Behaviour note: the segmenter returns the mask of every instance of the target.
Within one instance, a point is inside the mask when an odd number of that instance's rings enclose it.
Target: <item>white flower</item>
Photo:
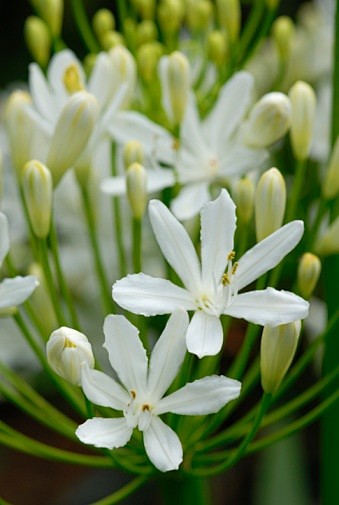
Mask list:
[[[37,286],[38,282],[34,276],[28,276],[24,277],[18,276],[11,279],[4,279],[0,284],[0,313],[5,314],[14,307],[24,302],[31,294]],[[6,216],[0,211],[0,267],[9,250],[9,239],[8,224]]]
[[[193,245],[185,229],[159,200],[151,200],[149,207],[150,220],[159,245],[166,259],[182,280],[184,288],[179,287],[167,280],[148,276],[142,273],[130,275],[116,282],[113,286],[113,299],[126,310],[148,316],[170,313],[178,306],[195,312],[187,331],[186,339],[188,351],[201,357],[218,353],[222,346],[223,336],[222,326],[219,318],[221,314],[245,319],[251,322],[265,326],[274,326],[305,318],[308,311],[308,302],[291,293],[270,288],[238,294],[239,291],[279,263],[285,255],[291,251],[299,241],[303,233],[303,221],[292,221],[273,233],[250,249],[237,263],[232,263],[235,254],[233,250],[233,238],[236,226],[235,206],[227,191],[222,189],[220,196],[215,200],[204,205],[201,214],[201,266]]]
[[[138,335],[138,330],[122,316],[108,316],[104,323],[105,342],[104,346],[108,351],[110,363],[116,372],[121,384],[102,372],[90,369],[87,364],[82,365],[81,383],[85,394],[90,401],[97,405],[108,407],[124,412],[121,418],[93,418],[78,427],[76,434],[82,442],[96,446],[111,449],[124,446],[130,440],[134,428],[138,428],[143,434],[145,450],[149,458],[156,467],[163,472],[177,469],[182,461],[182,446],[177,434],[158,417],[168,412],[186,415],[203,415],[217,412],[229,401],[240,395],[240,382],[221,376],[210,376],[190,383],[166,397],[163,396],[173,381],[184,359],[186,350],[185,335],[188,323],[187,313],[179,308],[171,316],[160,338],[153,349],[149,362]]]

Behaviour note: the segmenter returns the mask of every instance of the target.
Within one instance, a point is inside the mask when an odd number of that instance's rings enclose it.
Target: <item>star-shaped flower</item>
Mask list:
[[[0,284],[0,312],[5,314],[14,307],[24,302],[32,293],[38,285],[38,280],[32,275],[24,277],[18,276],[11,279],[4,279]],[[9,239],[8,224],[6,216],[0,211],[0,267],[9,250]]]
[[[119,383],[102,372],[90,368],[85,362],[82,366],[81,383],[85,394],[90,401],[98,405],[112,408],[123,412],[123,416],[118,418],[91,418],[77,428],[76,434],[82,442],[96,446],[111,449],[126,445],[130,439],[135,427],[143,432],[144,445],[148,457],[159,470],[164,472],[177,469],[183,458],[181,443],[176,433],[158,417],[168,412],[186,415],[203,415],[217,412],[229,401],[240,395],[240,383],[236,380],[214,375],[197,380],[164,397],[167,390],[173,381],[184,359],[186,350],[185,335],[188,324],[188,315],[183,309],[177,309],[170,318],[161,336],[154,347],[149,360],[138,336],[138,330],[121,315],[109,315],[104,323],[105,342],[104,346],[108,351],[110,363],[118,375]]]
[[[236,227],[235,205],[227,191],[222,189],[219,198],[204,205],[201,214],[201,265],[192,242],[185,229],[176,219],[164,204],[157,200],[151,200],[149,207],[149,216],[158,243],[167,261],[182,280],[184,288],[177,286],[168,280],[152,277],[142,273],[130,275],[116,282],[113,286],[113,298],[121,306],[129,311],[147,316],[170,313],[178,307],[195,312],[188,328],[186,339],[188,350],[200,357],[217,354],[222,349],[223,333],[220,316],[224,314],[265,326],[274,326],[305,318],[308,312],[309,303],[292,293],[271,288],[238,294],[238,292],[269,270],[276,266],[298,243],[303,233],[303,221],[293,221],[287,224],[257,244],[234,263],[233,239]]]

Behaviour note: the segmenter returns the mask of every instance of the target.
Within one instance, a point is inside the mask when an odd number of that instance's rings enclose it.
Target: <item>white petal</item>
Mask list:
[[[107,194],[114,196],[121,196],[126,195],[126,177],[124,176],[115,176],[117,177],[112,177],[104,179],[101,183],[100,186],[101,191],[102,191]]]
[[[151,121],[141,114],[136,112],[119,112],[116,116],[115,120],[110,126],[110,134],[119,142],[125,143],[131,140],[138,140],[143,146],[147,155],[151,155],[160,161],[171,164],[174,159],[174,138],[163,128]]]
[[[159,415],[169,412],[185,415],[204,415],[218,412],[226,404],[240,395],[241,385],[239,381],[222,376],[213,375],[200,379],[188,384],[177,391],[162,399],[155,408],[154,413]]]
[[[31,295],[34,290],[39,284],[37,280],[34,276],[30,276],[22,277],[18,276],[11,279],[6,279],[1,282],[0,287],[0,309],[11,307],[18,305],[22,303]]]
[[[264,149],[251,149],[239,144],[224,144],[220,143],[218,147],[219,152],[218,157],[220,161],[220,166],[219,173],[220,177],[224,177],[240,176],[252,170],[258,169],[268,157],[268,152]]]
[[[81,83],[85,88],[85,80],[86,82],[84,71],[80,62],[74,53],[69,48],[56,53],[53,57],[49,65],[47,74],[48,80],[55,93],[59,106],[62,106],[69,99],[70,95],[65,86],[64,79],[66,70],[71,66],[75,66]]]
[[[201,248],[202,270],[202,281],[203,285],[213,288],[213,281],[218,284],[225,269],[227,262],[227,258],[230,252],[233,251],[233,240],[236,227],[236,221],[235,206],[228,192],[224,188],[221,192],[219,197],[215,200],[204,205],[201,214]]]
[[[166,169],[157,170],[150,169],[145,171],[147,175],[146,184],[146,191],[148,194],[157,192],[167,187],[173,186],[175,183],[175,178],[174,174],[172,170]],[[100,189],[105,193],[115,196],[119,196],[126,195],[126,176],[118,176],[105,179],[101,182]]]
[[[204,159],[208,158],[209,148],[206,138],[203,131],[197,108],[195,97],[193,93],[191,93],[187,104],[185,113],[180,130],[180,140],[183,149],[186,149],[194,155],[196,159],[200,158]]]
[[[93,403],[100,406],[112,408],[118,410],[124,410],[130,401],[131,398],[129,393],[119,384],[113,379],[104,373],[90,368],[86,362],[83,362],[81,369],[81,386],[87,398]]]
[[[97,98],[100,105],[101,109],[107,105],[111,98],[113,90],[114,82],[114,69],[112,65],[111,59],[107,53],[102,52],[97,55],[94,66],[89,79],[87,88],[89,92],[93,94]]]
[[[186,344],[185,337],[188,325],[188,314],[182,309],[176,309],[169,319],[165,328],[161,336],[155,345],[151,354],[150,361],[148,383],[148,389],[155,403],[162,397],[175,378],[184,359],[186,351]]]
[[[195,304],[191,294],[186,290],[173,284],[167,280],[159,278],[154,278],[142,273],[129,275],[113,284],[112,293],[113,299],[123,308],[135,313],[150,316],[171,313],[177,308],[181,307],[187,310],[194,310]]]
[[[210,200],[210,196],[208,188],[208,182],[204,181],[184,186],[181,190],[178,196],[172,200],[171,205],[171,210],[176,217],[181,221],[192,218],[199,213],[203,205]]]
[[[75,432],[77,436],[83,443],[93,445],[96,447],[111,449],[125,446],[130,439],[131,438],[133,429],[128,427],[124,418],[111,419],[109,418],[93,418],[80,425]]]
[[[204,120],[203,127],[205,136],[217,145],[223,143],[229,138],[240,123],[250,103],[254,80],[250,73],[243,71],[237,73],[224,85],[219,94],[218,99],[208,117]]]
[[[221,349],[223,341],[223,331],[219,316],[209,315],[202,311],[197,311],[194,315],[189,325],[186,337],[187,348],[189,352],[195,354],[200,358],[205,356],[216,355]]]
[[[146,452],[150,460],[156,468],[163,472],[179,469],[178,468],[183,458],[182,446],[177,434],[158,417],[153,417],[148,429],[144,431],[144,443]]]
[[[57,119],[58,113],[54,99],[52,93],[40,68],[36,63],[29,64],[29,84],[30,92],[32,96],[33,102],[40,115],[49,122],[55,123]]]
[[[266,272],[276,266],[299,242],[303,234],[304,226],[302,221],[291,221],[279,229],[257,244],[243,255],[238,262],[238,268],[236,276],[237,280],[237,286],[239,290],[246,286]]]
[[[146,386],[148,362],[145,350],[139,338],[139,330],[128,321],[124,316],[118,315],[110,315],[105,318],[104,327],[105,341],[104,346],[108,351],[110,363],[117,374],[120,380],[129,391],[137,389],[145,391]]]
[[[158,200],[152,200],[149,205],[149,214],[152,227],[159,245],[166,259],[181,279],[188,290],[192,292],[199,290],[201,282],[200,266],[197,254],[190,238],[186,230],[163,203]]]
[[[248,292],[237,296],[234,303],[226,309],[224,313],[233,317],[242,318],[255,324],[266,326],[275,326],[295,321],[299,319],[303,319],[308,315],[309,303],[300,297],[292,293],[285,291],[279,291],[272,288],[268,288],[265,290]]]
[[[1,211],[0,213],[0,265],[1,267],[3,261],[7,254],[9,250],[10,245],[9,240],[9,234],[8,221],[6,216]]]

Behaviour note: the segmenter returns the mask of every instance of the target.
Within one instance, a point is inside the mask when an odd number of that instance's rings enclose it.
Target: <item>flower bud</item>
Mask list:
[[[321,269],[321,263],[319,258],[315,255],[311,253],[307,252],[302,255],[298,268],[298,276],[297,274],[299,292],[303,298],[309,299],[312,294],[317,283],[320,275]]]
[[[162,86],[162,100],[163,106],[170,120],[176,125],[180,124],[183,118],[189,96],[190,86],[190,68],[189,63],[185,55],[179,51],[175,51],[168,56],[165,56],[160,59],[159,69],[159,73]]]
[[[224,65],[226,63],[228,56],[228,42],[225,33],[217,30],[213,30],[215,31],[210,32],[208,36],[207,43],[207,51],[209,60],[213,62],[215,65],[220,66]]]
[[[165,34],[170,36],[177,32],[180,28],[184,17],[185,12],[184,3],[180,0],[162,0],[158,8],[158,20],[161,31]]]
[[[240,28],[241,19],[241,15],[240,0],[216,0],[218,18],[220,26],[226,30],[229,39],[232,44],[238,39],[239,32]]]
[[[54,37],[58,37],[60,35],[61,31],[63,14],[64,6],[63,0],[38,0],[37,7],[39,14],[48,26],[51,32]]]
[[[263,389],[266,393],[274,393],[279,387],[292,361],[296,351],[301,328],[301,322],[299,320],[294,322],[274,327],[264,327],[261,342],[260,362],[261,370],[261,381]]]
[[[279,16],[275,21],[272,27],[272,32],[273,38],[278,50],[280,57],[283,62],[286,62],[290,56],[295,30],[294,24],[291,18],[287,16]]]
[[[50,55],[51,43],[51,36],[47,26],[45,22],[41,19],[35,16],[30,16],[25,20],[24,30],[24,34],[27,45],[33,57],[38,64],[42,67],[46,67],[49,60]]]
[[[54,372],[74,385],[81,386],[81,363],[86,362],[90,368],[94,368],[94,358],[91,345],[85,335],[73,329],[66,327],[61,327],[52,333],[47,343],[46,347],[47,359],[50,366]]]
[[[134,3],[136,3],[136,8],[138,12],[142,19],[146,19],[149,20],[154,18],[155,8],[155,0],[138,0]]]
[[[54,186],[58,183],[67,169],[71,167],[85,147],[95,125],[98,113],[98,104],[96,98],[88,92],[81,91],[73,94],[69,99],[61,111],[51,143],[47,160],[47,164],[52,174]]]
[[[339,253],[339,215],[329,226],[323,235],[316,241],[315,246],[315,253],[318,255],[323,255],[325,256]]]
[[[104,50],[108,51],[113,48],[123,46],[124,42],[123,36],[119,33],[119,32],[111,30],[113,31],[108,31],[102,36],[101,41],[102,46]]]
[[[142,145],[139,141],[131,140],[124,145],[123,156],[124,166],[126,170],[134,163],[143,164],[144,162],[144,150]]]
[[[142,219],[143,215],[144,215],[147,203],[147,195],[146,190],[147,178],[147,174],[145,168],[139,163],[134,162],[130,165],[126,172],[127,196],[130,204],[133,217],[137,219]]]
[[[3,152],[1,148],[0,149],[0,206],[3,195],[4,185],[4,161]]]
[[[254,185],[252,181],[249,177],[242,177],[237,183],[235,187],[234,196],[234,200],[235,200],[238,218],[244,223],[247,224],[251,219],[253,214],[255,189]]]
[[[136,54],[136,58],[138,67],[138,72],[143,80],[148,84],[153,83],[156,78],[157,80],[157,69],[160,57],[164,54],[164,49],[162,45],[158,42],[154,41],[155,42],[151,42],[143,44],[139,47]]]
[[[286,202],[286,186],[283,176],[277,168],[271,168],[262,175],[258,183],[255,193],[255,217],[257,241],[261,241],[269,235],[281,227],[284,217]]]
[[[329,200],[334,198],[338,195],[339,191],[339,136],[338,136],[335,143],[331,156],[328,168],[326,172],[322,187],[322,191],[324,198]]]
[[[207,29],[211,23],[213,11],[213,7],[210,0],[186,0],[186,21],[189,28],[191,30],[194,32],[199,32]]]
[[[109,55],[112,61],[114,71],[115,79],[115,87],[113,93],[117,93],[120,88],[121,88],[122,84],[126,84],[128,87],[124,104],[126,107],[133,96],[136,84],[136,64],[134,59],[132,55],[129,50],[122,45],[118,45],[109,51]]]
[[[113,14],[110,10],[105,8],[101,8],[95,13],[93,17],[92,22],[93,29],[95,33],[100,41],[106,33],[115,29],[115,19]]]
[[[289,92],[289,96],[291,103],[292,114],[291,117],[290,136],[292,148],[295,158],[302,161],[308,157],[311,145],[314,123],[316,104],[316,97],[314,92],[310,85],[302,81],[297,81],[291,88]]]
[[[137,25],[136,34],[136,44],[138,47],[143,44],[149,42],[156,40],[158,35],[158,31],[156,25],[153,21],[149,20],[145,20],[143,21]]]
[[[22,177],[23,191],[31,224],[35,235],[39,238],[45,238],[49,234],[52,208],[52,178],[50,172],[46,166],[36,160],[32,160],[25,164]]]
[[[248,146],[260,148],[269,146],[285,135],[290,125],[291,117],[291,107],[289,98],[285,94],[278,92],[272,92],[265,95],[255,104],[251,110],[247,121],[244,126],[244,141]]]

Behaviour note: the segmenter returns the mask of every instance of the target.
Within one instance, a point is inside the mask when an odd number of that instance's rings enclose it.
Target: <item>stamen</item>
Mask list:
[[[136,391],[135,390],[131,390],[130,392],[133,399],[137,398],[136,397]]]

